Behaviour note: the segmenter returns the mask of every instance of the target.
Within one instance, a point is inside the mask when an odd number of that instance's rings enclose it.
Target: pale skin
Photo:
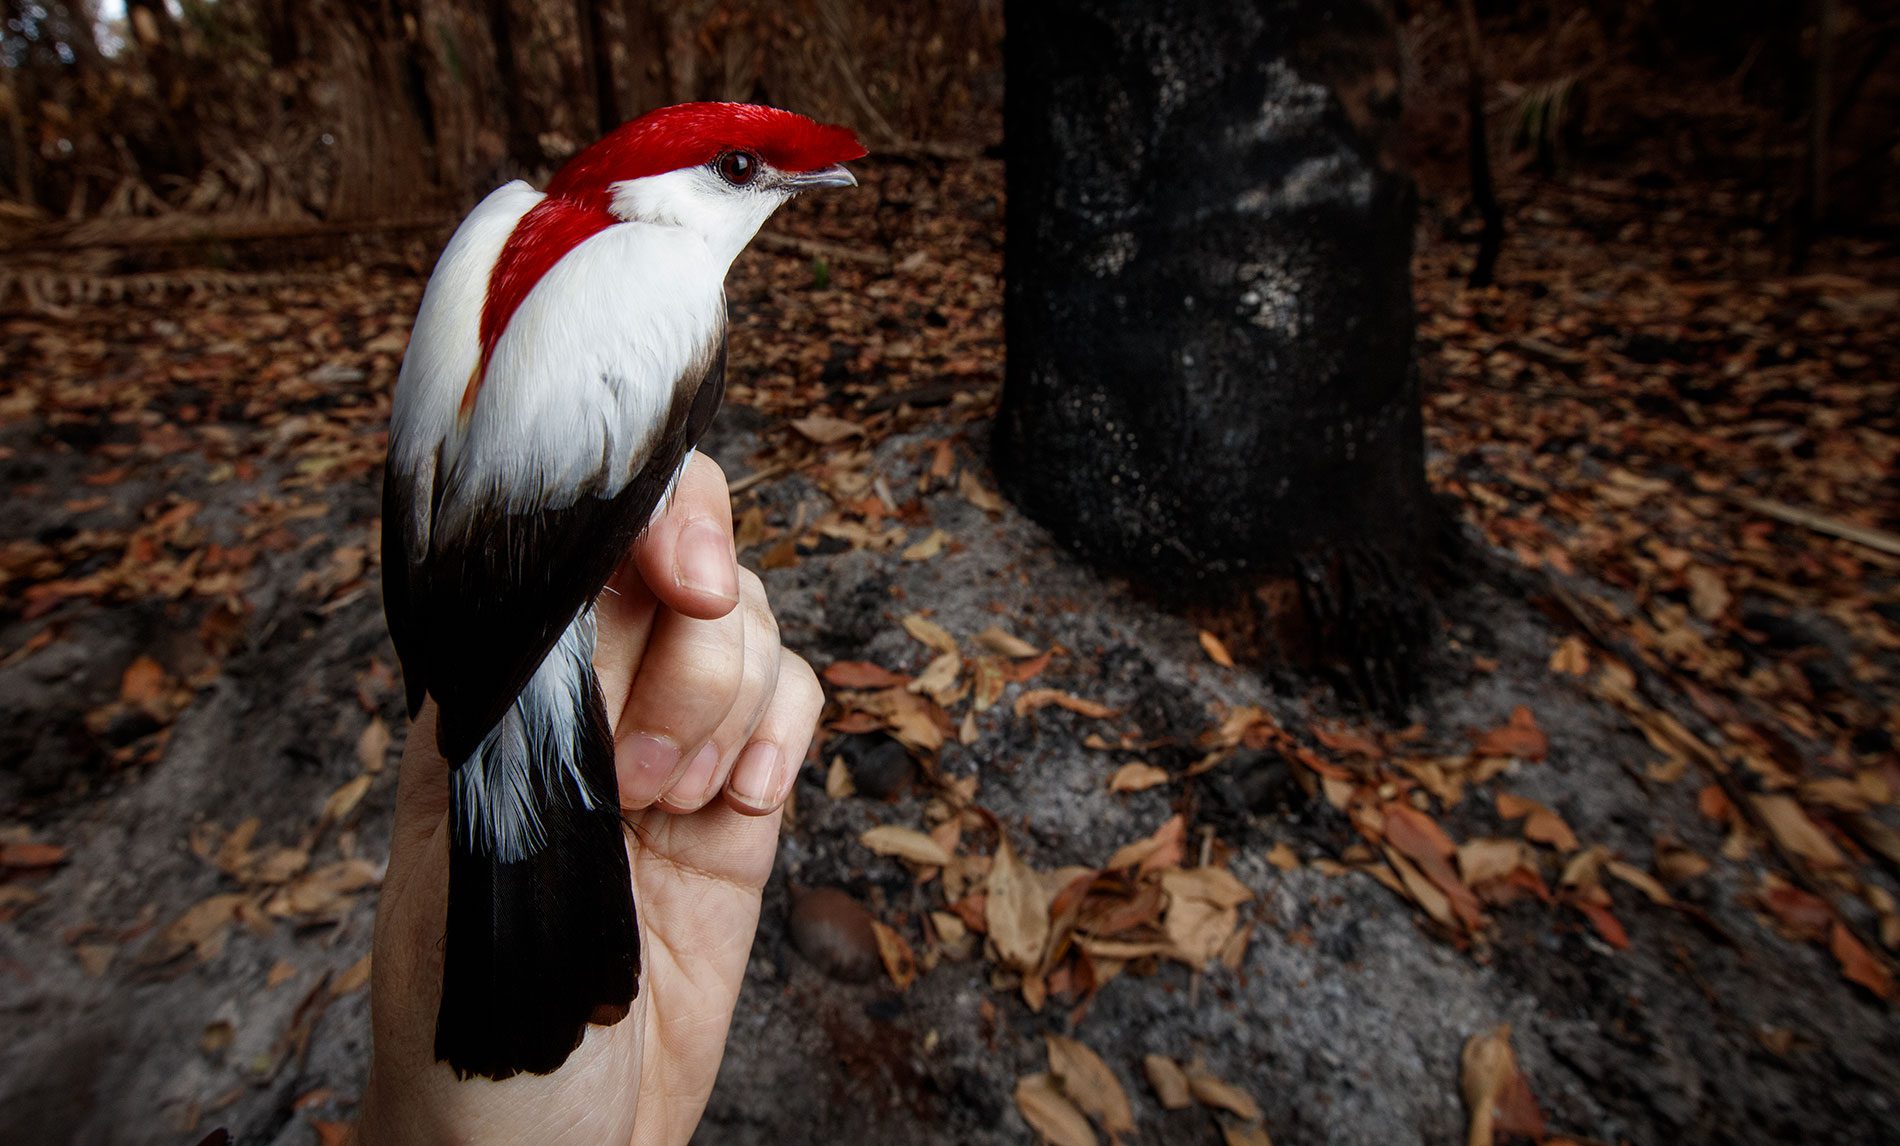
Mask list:
[[[640,989],[630,1017],[612,1027],[590,1027],[580,1048],[551,1075],[460,1081],[432,1055],[447,887],[447,765],[436,750],[432,701],[411,728],[402,764],[388,870],[378,909],[372,959],[373,1064],[355,1140],[361,1143],[623,1143],[668,1146],[689,1140],[713,1087],[772,865],[782,811],[815,729],[823,695],[810,666],[782,646],[760,579],[736,564],[727,484],[717,465],[695,454],[673,498],[633,548],[598,603],[597,671],[615,726],[617,764],[642,945]]]

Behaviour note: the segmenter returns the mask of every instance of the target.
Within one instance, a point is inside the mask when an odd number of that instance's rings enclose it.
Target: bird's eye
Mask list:
[[[745,186],[754,180],[760,167],[756,156],[743,151],[731,151],[723,154],[715,162],[716,171],[729,183],[735,186]]]

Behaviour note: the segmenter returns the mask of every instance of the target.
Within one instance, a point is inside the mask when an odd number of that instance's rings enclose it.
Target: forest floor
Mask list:
[[[1574,178],[1517,201],[1499,286],[1474,292],[1457,273],[1470,248],[1427,204],[1416,270],[1432,477],[1461,538],[1439,598],[1444,634],[1406,724],[1368,720],[1320,684],[1231,661],[1219,637],[1080,566],[992,492],[985,432],[1002,371],[1000,166],[870,164],[860,199],[797,204],[772,229],[826,246],[764,245],[734,269],[732,389],[709,448],[735,482],[744,561],[762,570],[791,644],[829,681],[828,729],[798,789],[703,1140],[722,1143],[993,1142],[1093,1140],[1089,1123],[1147,1142],[1458,1142],[1474,1107],[1527,1139],[1630,1142],[1900,1141],[1900,1027],[1894,1012],[1900,858],[1900,553],[1895,550],[1900,274],[1890,252],[1839,243],[1800,278],[1752,271],[1767,240],[1736,225],[1718,190]],[[334,1143],[360,1096],[367,1058],[367,950],[404,722],[377,594],[378,481],[389,395],[428,264],[417,250],[249,293],[143,296],[0,313],[0,1017],[0,1139],[187,1144],[223,1125],[245,1143]],[[815,887],[841,887],[883,925],[877,940],[804,916],[792,905]]]

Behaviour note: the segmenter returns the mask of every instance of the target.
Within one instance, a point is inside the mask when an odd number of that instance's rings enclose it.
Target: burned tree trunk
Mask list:
[[[1324,656],[1381,696],[1404,691],[1407,666],[1424,630],[1423,561],[1432,538],[1412,340],[1410,182],[1381,163],[1378,138],[1397,118],[1396,35],[1378,1],[1254,0],[1215,5],[1188,0],[1023,0],[1007,9],[1008,367],[996,437],[997,467],[1012,498],[1074,549],[1159,588],[1215,598],[1277,574],[1297,577]]]

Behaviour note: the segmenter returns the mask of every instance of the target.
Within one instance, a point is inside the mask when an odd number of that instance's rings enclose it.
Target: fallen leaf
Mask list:
[[[1101,719],[1114,716],[1119,710],[1077,697],[1069,693],[1051,688],[1027,690],[1019,696],[1014,705],[1015,716],[1022,717],[1039,709],[1053,705],[1089,718]]]
[[[1474,887],[1495,880],[1507,878],[1529,860],[1524,843],[1518,840],[1489,838],[1467,840],[1457,847],[1458,866],[1460,874],[1466,884]]]
[[[998,626],[992,625],[977,633],[974,639],[985,648],[1002,656],[1014,659],[1028,658],[1040,655],[1041,650],[1028,642],[1012,634]]]
[[[1544,1119],[1519,1069],[1510,1042],[1512,1029],[1507,1023],[1486,1034],[1468,1038],[1461,1055],[1461,1088],[1469,1113],[1467,1146],[1492,1146],[1500,1132],[1542,1141],[1545,1133]]]
[[[909,635],[942,654],[953,654],[959,652],[955,638],[939,624],[917,613],[905,615],[901,620],[902,626]]]
[[[154,659],[147,655],[140,655],[122,672],[120,697],[128,703],[143,706],[159,702],[164,697],[167,677],[165,669]]]
[[[825,787],[827,796],[835,801],[845,799],[855,794],[856,789],[848,768],[842,756],[834,756],[828,770]]]
[[[940,529],[933,529],[928,535],[901,551],[901,559],[907,562],[921,562],[937,556],[943,549],[949,537]]]
[[[1018,971],[1032,971],[1040,965],[1049,935],[1049,899],[1042,883],[1035,873],[1018,859],[1006,838],[999,838],[987,879],[986,925],[1001,962]]]
[[[1130,1102],[1116,1075],[1094,1051],[1075,1039],[1051,1034],[1046,1036],[1050,1073],[1070,1100],[1101,1127],[1112,1139],[1134,1134],[1136,1126]]]
[[[966,468],[959,473],[957,484],[958,494],[971,504],[989,514],[994,515],[1002,513],[1004,509],[1004,502],[996,493],[985,487],[970,469]]]
[[[1649,873],[1624,862],[1611,860],[1604,868],[1612,875],[1636,888],[1654,903],[1660,906],[1671,906],[1674,902],[1673,897],[1656,878]]]
[[[367,953],[348,967],[331,982],[330,991],[333,998],[340,998],[362,988],[369,983],[371,971],[371,955]]]
[[[215,958],[223,949],[227,931],[247,899],[241,894],[226,893],[212,896],[190,907],[160,933],[143,958],[150,963],[166,962],[188,951],[195,951],[201,963]]]
[[[1213,867],[1165,871],[1160,878],[1169,901],[1163,920],[1163,930],[1171,945],[1170,954],[1191,967],[1200,968],[1218,955],[1238,926],[1238,905],[1252,899],[1254,894],[1227,870]]]
[[[1105,870],[1116,870],[1141,865],[1146,870],[1178,866],[1184,857],[1185,818],[1177,813],[1164,822],[1153,835],[1118,848],[1105,866]]]
[[[908,675],[890,671],[872,663],[863,661],[841,661],[832,663],[824,671],[823,676],[826,681],[839,687],[853,689],[881,689],[906,685],[912,680]]]
[[[872,924],[881,960],[893,984],[901,991],[907,990],[917,977],[918,972],[915,954],[905,939],[896,931],[881,921],[873,919]]]
[[[39,842],[0,840],[0,869],[29,870],[56,866],[66,862],[68,853],[64,846]]]
[[[1256,1102],[1250,1095],[1215,1076],[1198,1063],[1189,1066],[1185,1071],[1190,1093],[1203,1105],[1225,1110],[1247,1121],[1256,1122],[1262,1118],[1262,1112]]]
[[[1894,981],[1891,972],[1860,943],[1842,922],[1837,920],[1833,923],[1830,939],[1830,950],[1840,965],[1844,977],[1882,999],[1893,998]]]
[[[1162,1107],[1168,1110],[1179,1110],[1188,1108],[1193,1101],[1187,1076],[1180,1066],[1172,1059],[1158,1054],[1147,1054],[1143,1059],[1144,1072]]]
[[[1223,1121],[1221,1125],[1224,1146],[1272,1146],[1271,1139],[1263,1126],[1253,1123],[1235,1123]]]
[[[1041,1140],[1051,1146],[1098,1146],[1098,1141],[1085,1116],[1062,1093],[1051,1076],[1045,1072],[1026,1076],[1019,1080],[1014,1091],[1015,1102],[1024,1119]]]
[[[858,837],[861,844],[877,854],[901,858],[929,866],[948,866],[952,861],[952,856],[939,842],[923,832],[897,825],[882,825],[867,830]]]
[[[1583,676],[1589,674],[1590,660],[1588,646],[1581,638],[1573,634],[1564,638],[1549,658],[1548,667],[1553,672],[1566,675]]]
[[[1690,590],[1691,607],[1700,619],[1710,622],[1716,621],[1728,612],[1732,604],[1732,596],[1726,584],[1718,574],[1705,566],[1695,565],[1686,570],[1685,580]]]
[[[392,734],[386,722],[379,716],[373,716],[359,736],[356,749],[357,759],[364,772],[372,775],[380,773],[385,766],[388,751],[392,742]]]
[[[1783,793],[1754,794],[1749,798],[1757,813],[1781,846],[1819,868],[1828,869],[1848,866],[1846,857],[1833,842],[1812,820],[1794,797]]]
[[[1143,791],[1169,782],[1170,775],[1166,770],[1142,761],[1131,761],[1117,769],[1110,778],[1109,785],[1111,791],[1129,793]]]
[[[323,825],[335,824],[341,821],[355,809],[369,789],[372,779],[371,774],[363,773],[338,787],[326,800],[319,817],[319,823]]]
[[[1210,659],[1221,667],[1231,669],[1235,667],[1235,662],[1225,645],[1217,636],[1205,629],[1198,632],[1199,643]]]
[[[1475,738],[1473,751],[1476,755],[1514,757],[1535,761],[1543,761],[1548,750],[1548,739],[1538,725],[1532,712],[1526,706],[1519,706],[1514,709],[1508,722]]]
[[[1524,819],[1524,834],[1527,839],[1554,847],[1563,852],[1574,851],[1581,845],[1565,821],[1553,811],[1540,803],[1508,792],[1499,792],[1496,798],[1496,806],[1499,816],[1506,820]]]
[[[823,414],[812,414],[807,416],[791,420],[792,428],[809,440],[822,445],[835,444],[852,437],[865,435],[864,427],[858,423]]]

